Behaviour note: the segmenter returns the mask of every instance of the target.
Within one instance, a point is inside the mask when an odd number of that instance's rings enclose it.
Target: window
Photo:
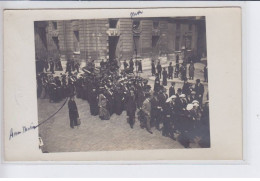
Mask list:
[[[152,48],[156,48],[157,45],[159,40],[159,36],[152,36]]]
[[[79,35],[79,31],[74,31],[73,46],[74,44],[74,51],[78,52],[79,50],[80,52],[80,44]]]
[[[192,37],[190,36],[188,36],[186,40],[186,46],[188,50],[191,50],[192,46],[191,47],[192,41]]]
[[[134,20],[133,23],[133,29],[139,29],[140,23],[140,21],[136,20]]]
[[[53,22],[53,29],[56,30],[57,30],[57,22]]]
[[[178,51],[180,50],[180,45],[179,47],[180,43],[180,37],[178,36],[176,37],[175,46],[175,50]]]
[[[153,24],[153,28],[156,29],[159,27],[159,22],[158,21],[154,21]]]
[[[109,22],[109,28],[117,28],[117,26],[118,20],[116,19],[110,19]]]
[[[176,25],[176,30],[179,31],[180,31],[180,24],[178,22]]]
[[[192,31],[192,24],[189,24],[189,31]]]

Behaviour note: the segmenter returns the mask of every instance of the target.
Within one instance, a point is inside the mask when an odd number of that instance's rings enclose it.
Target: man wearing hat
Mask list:
[[[99,111],[98,106],[98,91],[96,87],[94,86],[93,86],[89,93],[89,101],[90,111],[91,115],[95,116],[98,115]]]
[[[172,124],[171,124],[173,116],[173,111],[171,105],[172,98],[168,98],[164,104],[165,104],[164,106],[162,119],[163,123],[162,135],[167,137],[171,137],[173,136],[172,131]]]
[[[50,70],[52,73],[52,74],[56,73],[54,71],[54,62],[52,58],[50,58]]]
[[[167,86],[167,79],[168,75],[165,67],[164,66],[162,74],[163,76],[163,86]]]
[[[169,97],[172,97],[170,96],[175,95],[175,90],[174,85],[175,87],[175,82],[172,82],[170,87],[169,90]]]
[[[186,95],[187,99],[189,97],[190,93],[190,83],[189,85],[188,80],[185,76],[184,81],[184,83],[182,89],[182,93]]]
[[[134,67],[134,63],[132,57],[129,62],[129,67],[130,73],[133,73]]]
[[[182,64],[180,68],[181,78],[181,80],[184,80],[186,77],[186,67]]]
[[[155,74],[156,73],[154,60],[152,60],[151,67],[151,71],[153,77]]]
[[[200,83],[200,79],[197,79],[196,82],[194,90],[196,92],[195,96],[197,101],[198,100],[200,103],[200,105],[202,105],[204,90],[204,86]]]
[[[160,61],[158,61],[157,66],[157,72],[159,76],[160,80],[161,78],[162,66],[161,67]]]
[[[128,122],[129,122],[131,128],[133,128],[133,126],[135,122],[135,117],[136,107],[136,103],[134,89],[132,88],[131,87],[130,92],[127,97],[126,100],[126,110],[128,118]]]
[[[173,69],[172,62],[170,62],[168,68],[168,77],[169,79],[173,79]]]
[[[76,103],[74,99],[74,96],[71,96],[69,101],[68,104],[69,113],[70,123],[70,127],[73,128],[75,127],[73,126],[79,126],[77,119],[79,118],[79,115]]]
[[[138,65],[138,72],[142,72],[140,73],[144,72],[142,70],[142,60],[139,60]]]
[[[155,92],[159,92],[160,88],[160,79],[158,73],[155,74],[156,76],[154,84],[154,90]]]

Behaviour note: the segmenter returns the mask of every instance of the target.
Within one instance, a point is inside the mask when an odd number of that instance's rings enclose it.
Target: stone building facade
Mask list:
[[[206,36],[205,17],[179,17],[177,18],[141,18],[129,19],[125,18],[117,19],[101,19],[79,20],[51,21],[47,21],[35,22],[35,46],[36,56],[40,58],[60,57],[65,60],[74,54],[79,54],[81,60],[91,60],[112,59],[116,58],[120,60],[129,59],[136,56],[143,58],[155,58],[162,55],[176,54],[184,49],[199,57],[206,57]]]

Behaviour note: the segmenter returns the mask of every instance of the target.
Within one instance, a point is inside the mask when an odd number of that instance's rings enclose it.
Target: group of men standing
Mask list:
[[[134,65],[135,67],[136,73],[142,73],[143,71],[142,64],[142,60],[140,60],[136,59],[135,62],[134,62],[132,58],[131,58],[129,62],[129,64],[125,59],[123,63],[124,68],[124,72],[125,71],[128,73],[134,73]]]

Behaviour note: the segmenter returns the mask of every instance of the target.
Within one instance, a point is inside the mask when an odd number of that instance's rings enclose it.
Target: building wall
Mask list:
[[[74,20],[72,21],[57,21],[39,22],[35,24],[35,42],[36,54],[41,57],[45,56],[46,53],[51,57],[55,57],[61,55],[65,60],[73,55],[73,52],[78,51],[80,52],[80,58],[84,61],[105,59],[109,59],[109,36],[118,36],[118,42],[116,48],[116,57],[120,60],[129,59],[135,55],[133,36],[139,37],[139,47],[137,54],[142,57],[155,57],[164,54],[169,54],[176,53],[179,46],[179,52],[186,44],[186,46],[190,43],[189,49],[200,56],[203,54],[206,55],[206,50],[205,21],[198,21],[193,19],[163,18],[151,19],[147,18],[145,19],[140,19],[140,32],[134,33],[132,29],[133,25],[133,19],[118,19],[117,26],[113,28],[109,27],[109,19]],[[46,31],[46,43],[42,34],[44,34],[44,27]],[[158,27],[154,27],[154,21],[159,22]],[[110,35],[114,30],[117,34]],[[55,22],[57,22],[57,29],[55,26]],[[158,42],[155,45],[154,42]]]

